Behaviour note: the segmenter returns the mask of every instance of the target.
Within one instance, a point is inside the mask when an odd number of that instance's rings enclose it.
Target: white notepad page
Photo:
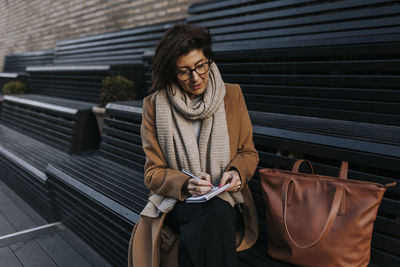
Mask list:
[[[195,197],[193,196],[189,197],[186,199],[186,203],[200,203],[208,201],[210,199],[226,190],[226,189],[230,187],[230,185],[229,183],[225,185],[219,188],[220,187],[215,187],[208,193],[204,195]]]

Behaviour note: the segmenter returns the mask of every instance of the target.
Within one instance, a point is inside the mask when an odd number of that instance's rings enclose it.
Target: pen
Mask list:
[[[199,179],[201,179],[190,172],[183,169],[181,169],[182,172],[189,176],[193,178]]]
[[[182,172],[189,176],[193,178],[200,179],[198,176],[196,176],[190,172],[186,170],[182,169],[181,170]],[[215,188],[216,187],[211,184],[211,188]]]

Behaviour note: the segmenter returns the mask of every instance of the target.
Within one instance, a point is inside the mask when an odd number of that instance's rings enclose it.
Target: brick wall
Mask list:
[[[0,0],[0,70],[2,70],[4,55],[6,54],[54,48],[57,41],[138,26],[182,18],[187,16],[187,9],[190,4],[197,2],[203,2],[204,0],[83,0]]]

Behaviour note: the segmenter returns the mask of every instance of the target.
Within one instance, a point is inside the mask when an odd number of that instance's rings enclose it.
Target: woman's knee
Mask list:
[[[209,201],[209,216],[213,221],[217,220],[222,221],[232,221],[234,218],[234,211],[232,206],[227,202],[217,197],[212,199]]]

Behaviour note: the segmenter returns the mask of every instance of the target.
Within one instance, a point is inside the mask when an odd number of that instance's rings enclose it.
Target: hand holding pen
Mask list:
[[[187,175],[191,177],[188,182],[188,184],[187,188],[189,192],[192,196],[198,196],[203,195],[211,191],[212,188],[211,177],[210,175],[204,172],[202,172],[197,176],[183,169],[181,171]]]

